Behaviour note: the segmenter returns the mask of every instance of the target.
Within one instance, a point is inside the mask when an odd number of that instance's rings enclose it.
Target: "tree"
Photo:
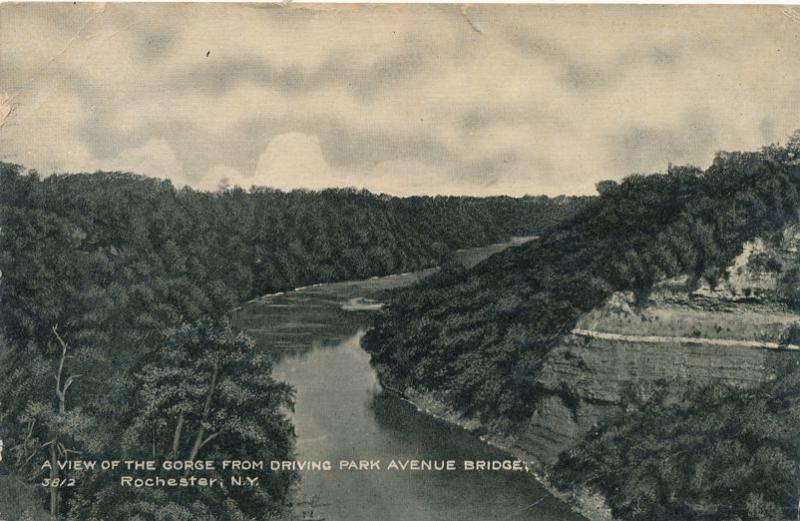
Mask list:
[[[25,361],[27,367],[19,372],[35,379],[33,390],[37,396],[27,395],[28,400],[15,424],[18,428],[13,449],[15,473],[41,481],[41,474],[46,471],[50,484],[47,488],[49,496],[49,513],[54,516],[59,515],[63,507],[60,501],[62,488],[57,484],[65,477],[58,464],[72,457],[99,450],[103,442],[103,435],[91,415],[85,413],[79,405],[69,405],[70,390],[81,375],[72,373],[69,368],[70,347],[58,332],[58,327],[54,326],[51,331],[57,340],[60,353],[52,364],[39,355]]]
[[[800,385],[796,360],[787,359],[776,368],[776,378],[745,392],[739,387],[720,384],[698,387],[668,381],[669,394],[659,393],[636,408],[590,433],[572,449],[561,455],[551,474],[557,487],[568,489],[580,483],[602,491],[616,519],[628,521],[672,520],[677,519],[719,521],[738,519],[745,521],[764,521],[787,520],[800,514],[800,445],[796,436],[800,425]]]
[[[172,460],[222,459],[235,460],[286,460],[292,456],[294,432],[286,414],[292,408],[293,400],[292,390],[288,385],[274,381],[271,376],[271,364],[265,355],[257,352],[252,341],[247,337],[233,332],[229,323],[201,320],[169,332],[160,353],[143,368],[138,377],[134,401],[136,414],[131,425],[124,435],[123,450],[130,457]],[[280,507],[288,489],[296,477],[291,473],[274,473],[266,476],[266,482],[253,489],[234,488],[209,491],[187,491],[186,495],[196,494],[212,513],[224,514],[218,508],[232,498],[244,514],[256,517]]]
[[[602,195],[617,187],[618,185],[617,181],[611,180],[604,180],[599,182],[595,186],[597,191],[599,195]]]
[[[202,317],[222,317],[234,307],[256,296],[328,280],[345,280],[433,266],[441,252],[506,239],[512,233],[530,235],[570,214],[582,199],[442,198],[396,198],[343,189],[319,192],[231,189],[215,193],[175,189],[170,183],[118,171],[41,177],[19,166],[0,163],[0,304],[0,426],[18,476],[29,482],[42,476],[42,458],[52,467],[51,448],[59,461],[79,450],[83,457],[117,459],[121,454],[187,457],[235,453],[242,447],[258,447],[279,454],[289,451],[290,427],[278,410],[287,390],[269,379],[270,363],[230,337],[221,341],[242,357],[238,362],[220,351],[210,339],[202,349],[187,341],[177,346],[182,323],[220,324]],[[253,511],[255,504],[279,503],[291,479],[275,479],[266,498],[236,500],[222,512],[216,502],[201,497],[209,506],[195,509],[167,494],[132,494],[129,511],[121,513],[111,504],[115,489],[89,475],[81,477],[79,487],[53,491],[55,510],[79,519],[133,518],[134,505],[141,506],[143,516],[194,519],[234,516],[238,510]],[[257,425],[243,412],[252,408],[265,411]],[[253,398],[268,391],[276,403]],[[61,326],[54,335],[52,324]]]
[[[797,129],[788,140],[786,148],[787,148],[788,152],[792,155],[792,159],[800,159],[800,129]]]

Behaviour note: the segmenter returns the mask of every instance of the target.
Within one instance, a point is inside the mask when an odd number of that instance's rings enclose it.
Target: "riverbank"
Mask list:
[[[430,393],[421,393],[411,390],[401,391],[383,382],[382,377],[378,371],[379,380],[383,389],[415,407],[418,411],[444,422],[460,427],[466,431],[478,436],[483,442],[496,448],[519,460],[534,462],[536,466],[529,466],[528,471],[550,494],[566,503],[576,512],[590,521],[614,521],[609,508],[601,495],[589,489],[565,492],[552,485],[540,460],[534,455],[515,447],[513,439],[493,431],[477,419],[464,417]]]
[[[506,460],[507,453],[452,423],[441,422],[395,394],[383,391],[368,353],[361,348],[361,339],[386,291],[410,285],[433,273],[434,270],[312,286],[252,301],[234,314],[234,325],[247,334],[274,360],[273,377],[296,388],[296,401],[292,419],[297,435],[296,460],[390,459],[395,458],[467,461]],[[298,489],[304,498],[314,498],[314,515],[332,521],[372,521],[376,519],[430,521],[457,519],[465,521],[484,521],[488,519],[527,520],[534,508],[539,521],[586,521],[565,502],[550,494],[532,475],[522,472],[477,472],[460,469],[453,472],[326,472],[302,471]],[[493,245],[474,252],[460,252],[460,260],[484,257],[498,247]],[[300,514],[310,510],[301,498]]]

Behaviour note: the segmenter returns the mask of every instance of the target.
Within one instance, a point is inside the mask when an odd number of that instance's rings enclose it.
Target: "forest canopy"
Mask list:
[[[784,146],[773,145],[756,152],[719,153],[707,169],[671,166],[665,173],[629,176],[620,182],[600,182],[598,196],[536,240],[497,254],[470,270],[448,270],[395,294],[362,341],[383,381],[393,389],[431,393],[464,416],[478,418],[494,432],[507,433],[529,420],[541,396],[537,382],[545,357],[574,326],[581,315],[604,303],[615,291],[630,291],[641,298],[647,295],[657,281],[688,274],[689,285],[719,281],[746,241],[778,232],[800,216],[800,131]],[[797,405],[790,396],[800,396],[796,366],[792,365],[776,380],[743,399],[738,388],[721,385],[687,394],[681,406],[653,402],[612,425],[601,426],[553,469],[556,483],[569,491],[594,475],[615,516],[625,520],[782,520],[799,516],[800,450]],[[686,450],[689,444],[696,458],[667,460],[670,451]],[[796,292],[784,292],[784,306],[797,309]],[[747,437],[739,440],[735,424],[746,417]]]
[[[290,472],[273,474],[268,484],[253,492],[189,489],[173,493],[139,489],[122,492],[107,479],[80,479],[76,488],[33,487],[29,484],[74,477],[74,472],[58,469],[57,463],[77,454],[91,459],[150,458],[233,458],[290,459],[295,435],[286,415],[293,403],[293,389],[271,379],[271,361],[256,350],[251,340],[232,330],[227,317],[232,308],[252,298],[305,285],[415,270],[437,265],[455,249],[503,241],[515,235],[536,235],[576,209],[585,199],[533,197],[518,198],[416,197],[403,199],[344,188],[319,192],[231,188],[209,193],[173,187],[170,182],[120,172],[41,176],[12,164],[0,164],[0,304],[0,434],[6,443],[12,476],[0,475],[3,485],[30,499],[28,511],[15,514],[36,518],[44,507],[54,516],[83,520],[130,519],[242,520],[266,518],[281,510],[296,476]]]
[[[795,144],[784,147],[772,146],[758,152],[719,153],[706,171],[693,167],[671,167],[667,172],[650,175],[632,175],[617,183],[604,183],[600,195],[584,204],[574,215],[543,233],[540,239],[501,252],[468,271],[446,271],[398,293],[365,337],[364,344],[375,364],[395,387],[440,391],[450,404],[467,415],[491,421],[519,421],[529,415],[535,402],[536,373],[544,356],[573,326],[579,315],[596,307],[616,291],[629,290],[643,296],[657,280],[686,273],[694,280],[719,278],[746,241],[797,220],[800,203],[800,163],[795,158]]]

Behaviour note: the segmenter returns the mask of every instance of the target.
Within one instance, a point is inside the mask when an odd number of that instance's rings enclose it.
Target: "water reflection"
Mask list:
[[[382,291],[417,280],[419,273],[392,277],[312,287],[251,302],[237,312],[234,322],[256,340],[258,345],[275,356],[274,376],[296,387],[296,411],[292,418],[298,435],[297,460],[330,460],[335,468],[330,471],[303,471],[301,488],[305,496],[319,498],[314,514],[330,521],[405,521],[534,519],[545,521],[569,521],[582,519],[548,494],[528,474],[509,471],[487,472],[464,471],[338,471],[338,460],[379,459],[384,467],[392,460],[418,459],[445,460],[508,459],[503,453],[485,444],[467,432],[418,412],[412,405],[382,390],[369,363],[369,355],[360,348],[360,341],[369,322],[368,312],[352,310],[347,304],[358,298],[379,298]]]

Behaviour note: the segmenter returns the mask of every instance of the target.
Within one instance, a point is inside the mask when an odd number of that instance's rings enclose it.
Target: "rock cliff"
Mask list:
[[[742,253],[727,270],[722,280],[716,282],[700,281],[693,284],[685,278],[665,281],[658,285],[648,297],[637,302],[631,293],[615,293],[605,304],[582,317],[574,329],[547,356],[538,382],[541,395],[530,421],[517,427],[509,440],[513,449],[545,464],[553,463],[560,452],[570,447],[595,426],[625,412],[632,403],[646,399],[658,389],[676,397],[689,385],[722,382],[746,388],[774,377],[774,369],[782,357],[800,357],[797,332],[800,315],[785,304],[796,287],[797,252],[800,229],[793,225],[769,240],[758,239],[744,245]]]
[[[517,457],[533,463],[533,469],[546,485],[549,467],[562,452],[574,446],[593,429],[631,411],[657,392],[668,400],[680,400],[689,386],[723,383],[746,389],[774,378],[779,365],[788,357],[800,358],[800,265],[798,257],[800,227],[793,225],[772,236],[745,243],[740,254],[718,280],[693,280],[683,277],[661,281],[646,296],[623,292],[615,293],[601,306],[585,314],[546,356],[538,376],[534,412],[527,421],[501,431],[456,413],[435,393],[422,393],[412,389],[394,389],[426,412],[469,429]],[[602,497],[578,486],[567,499],[591,520],[611,519]],[[384,383],[396,386],[385,367],[376,366]]]

